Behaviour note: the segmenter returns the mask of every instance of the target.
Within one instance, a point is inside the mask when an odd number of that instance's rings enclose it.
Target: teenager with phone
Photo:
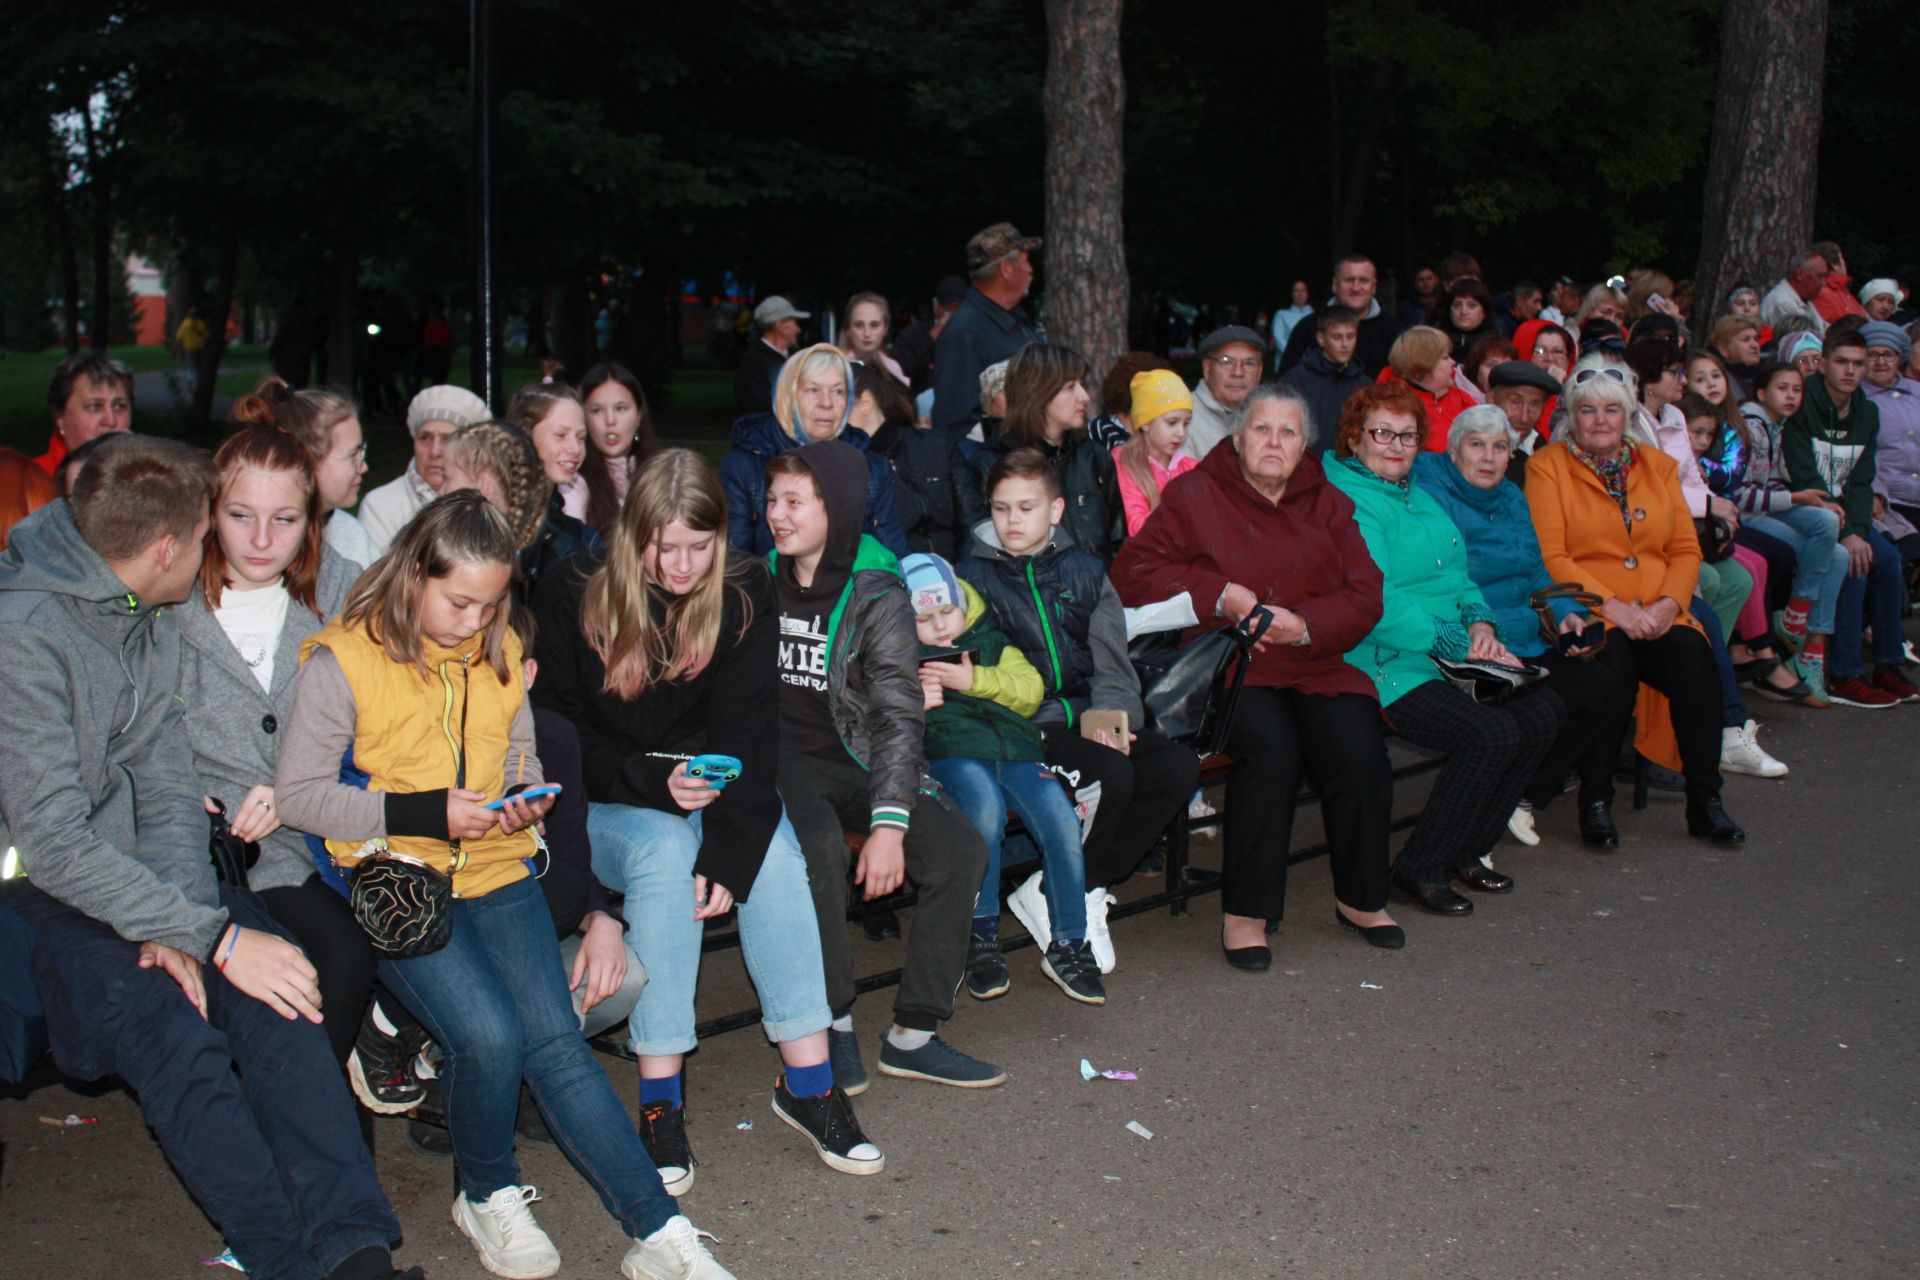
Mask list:
[[[827,990],[805,859],[775,787],[780,725],[767,711],[776,702],[777,611],[766,566],[727,547],[725,502],[714,469],[691,450],[669,449],[653,455],[637,469],[602,556],[583,559],[549,577],[535,597],[541,675],[533,698],[574,723],[581,741],[596,876],[624,896],[634,946],[650,978],[630,1019],[631,1045],[638,1059],[641,1134],[670,1194],[683,1195],[695,1181],[683,1080],[684,1055],[695,1047],[695,1000],[705,923],[738,908],[742,953],[761,1000],[763,1029],[785,1064],[771,1094],[775,1115],[806,1136],[828,1166],[852,1174],[878,1174],[885,1160],[864,1135],[829,1058]],[[712,755],[732,756],[739,775],[721,786],[689,774],[690,762]]]
[[[1196,789],[1200,763],[1192,751],[1144,728],[1138,675],[1127,655],[1123,609],[1101,559],[1074,546],[1060,528],[1067,511],[1057,468],[1039,449],[1023,448],[1006,453],[988,470],[987,491],[991,519],[975,527],[976,551],[956,571],[989,601],[1002,629],[1037,664],[1043,681],[1043,699],[1034,718],[1043,730],[1048,765],[1082,792],[1097,781],[1100,799],[1085,844],[1087,935],[1102,975],[1116,967],[1106,910],[1115,900],[1108,887],[1127,878]],[[1080,717],[1095,709],[1126,712],[1133,730],[1126,745],[1082,738]],[[1043,947],[1051,941],[1044,919],[1028,925]]]

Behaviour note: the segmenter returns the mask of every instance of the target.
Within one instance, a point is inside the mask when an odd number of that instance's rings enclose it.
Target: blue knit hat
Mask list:
[[[916,617],[948,605],[965,608],[965,599],[959,580],[949,562],[934,553],[914,553],[900,559],[900,568],[906,583],[912,609]]]

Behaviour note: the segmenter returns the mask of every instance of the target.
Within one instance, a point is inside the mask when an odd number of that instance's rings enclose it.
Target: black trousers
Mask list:
[[[1336,899],[1359,912],[1383,909],[1388,896],[1388,845],[1393,783],[1378,703],[1358,693],[1320,697],[1285,688],[1243,688],[1227,746],[1236,763],[1226,785],[1222,889],[1222,911],[1232,915],[1278,920],[1284,916],[1288,856],[1300,780],[1304,771],[1320,797]]]
[[[1690,800],[1718,795],[1722,783],[1719,771],[1722,719],[1722,703],[1717,666],[1711,646],[1701,633],[1677,624],[1657,640],[1628,641],[1623,633],[1614,632],[1607,649],[1624,648],[1631,659],[1630,670],[1623,664],[1622,671],[1634,684],[1647,683],[1667,697]]]
[[[950,1015],[965,966],[973,908],[985,873],[988,850],[973,825],[945,793],[918,796],[904,843],[906,877],[919,892],[894,1008],[894,1021],[908,1029],[931,1030]],[[778,763],[778,787],[807,863],[809,884],[821,936],[828,1002],[835,1017],[848,1014],[856,997],[847,915],[851,858],[843,831],[867,831],[871,817],[867,772],[851,759],[835,760],[785,750]]]
[[[1448,753],[1418,824],[1396,861],[1395,869],[1419,885],[1445,884],[1453,869],[1467,867],[1492,849],[1525,788],[1533,781],[1565,722],[1566,709],[1552,690],[1535,687],[1498,704],[1480,704],[1442,680],[1430,680],[1398,698],[1385,712],[1394,731],[1419,746]]]
[[[322,1002],[323,1027],[336,1061],[344,1064],[353,1048],[374,983],[376,963],[365,933],[353,916],[348,901],[315,874],[298,886],[268,888],[257,895],[268,914],[291,935],[316,969]]]
[[[1044,727],[1046,763],[1077,789],[1097,779],[1101,785],[1100,802],[1085,845],[1085,884],[1090,891],[1126,880],[1180,810],[1184,810],[1198,784],[1200,763],[1192,750],[1149,730],[1139,731],[1128,755],[1080,736],[1078,729],[1057,724]]]
[[[1567,712],[1565,722],[1524,797],[1537,809],[1544,809],[1558,794],[1569,772],[1578,772],[1578,799],[1580,806],[1613,800],[1613,775],[1617,756],[1633,711],[1638,682],[1632,678],[1632,654],[1617,631],[1600,653],[1589,660],[1567,657],[1554,650],[1531,660],[1551,671],[1546,686],[1561,700]]]

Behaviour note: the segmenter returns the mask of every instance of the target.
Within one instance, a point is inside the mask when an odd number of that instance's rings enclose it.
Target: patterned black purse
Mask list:
[[[388,851],[383,847],[356,867],[351,880],[351,910],[376,953],[395,960],[432,954],[446,945],[452,932],[452,878],[416,859]],[[453,842],[457,859],[459,842]]]

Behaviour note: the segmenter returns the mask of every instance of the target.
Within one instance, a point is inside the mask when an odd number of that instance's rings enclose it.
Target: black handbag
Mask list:
[[[414,858],[387,851],[384,846],[357,866],[352,875],[350,899],[352,912],[376,954],[400,960],[430,954],[447,945],[452,931],[452,893],[450,877]]]
[[[231,831],[224,801],[210,797],[216,811],[209,815],[210,823],[209,854],[218,879],[237,888],[248,888],[248,872],[259,861],[260,849],[257,842],[244,841]]]
[[[1479,659],[1449,660],[1435,656],[1430,659],[1453,686],[1479,703],[1498,703],[1545,679],[1549,674],[1546,668],[1527,663],[1515,665]]]
[[[1210,631],[1180,650],[1142,692],[1147,727],[1172,740],[1186,744],[1203,757],[1223,751],[1239,694],[1256,644],[1274,620],[1270,611],[1258,606],[1240,623]]]
[[[1717,515],[1709,514],[1694,521],[1702,558],[1705,563],[1719,563],[1732,556],[1735,546],[1735,530],[1727,520]]]
[[[1587,640],[1597,629],[1600,638],[1578,656],[1588,661],[1605,646],[1611,633],[1600,616],[1604,600],[1598,594],[1585,590],[1580,583],[1554,583],[1529,594],[1529,606],[1539,619],[1542,638],[1551,647],[1558,647],[1560,640],[1557,620],[1551,606],[1553,600],[1566,600],[1578,605],[1589,613],[1592,619],[1583,630],[1582,637]]]

